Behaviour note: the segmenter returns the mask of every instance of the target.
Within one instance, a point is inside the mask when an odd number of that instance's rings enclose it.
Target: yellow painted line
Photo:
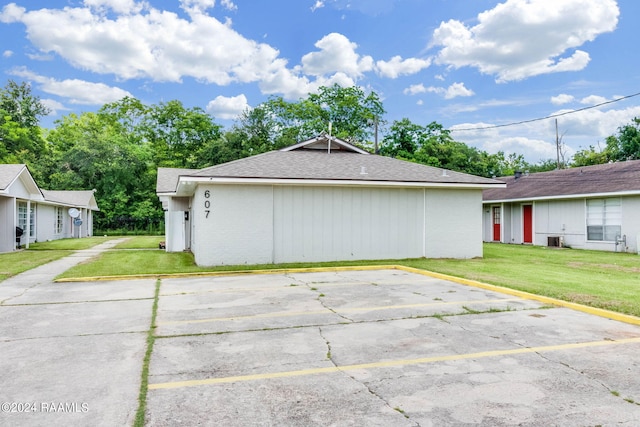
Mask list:
[[[520,298],[501,298],[503,299],[481,300],[457,301],[430,303],[412,304],[372,307],[336,308],[332,311],[328,309],[315,311],[293,312],[276,312],[242,316],[224,317],[162,322],[157,322],[158,325],[169,325],[190,324],[205,323],[236,320],[244,320],[258,318],[273,318],[299,316],[326,314],[332,314],[351,313],[413,308],[418,308],[447,305],[464,305],[520,301]]]
[[[300,370],[226,377],[149,384],[148,390],[165,389],[171,389],[206,385],[223,384],[241,382],[313,375],[367,369],[374,369],[405,366],[420,364],[483,358],[502,356],[560,351],[608,346],[640,343],[640,337],[612,341],[608,340],[535,347],[488,351],[484,352],[428,357],[412,359],[405,359],[359,364],[306,369]]]
[[[401,265],[375,265],[373,266],[316,267],[311,268],[227,271],[168,274],[155,274],[120,276],[106,276],[56,279],[55,282],[79,282],[107,280],[156,279],[201,277],[234,276],[256,274],[276,274],[299,273],[354,271],[397,270],[418,274],[465,285],[488,290],[557,306],[568,308],[601,317],[636,325],[640,325],[640,317],[633,316],[552,298],[476,281]]]
[[[398,265],[396,269],[436,278],[461,284],[492,291],[525,299],[538,301],[543,303],[571,309],[593,315],[627,323],[629,324],[640,325],[640,317],[625,314],[566,301],[499,286],[487,284],[485,283],[434,272]]]
[[[236,276],[262,274],[312,273],[317,272],[365,271],[389,269],[399,269],[394,265],[375,265],[373,266],[346,266],[324,267],[293,268],[277,269],[253,270],[218,271],[208,272],[176,273],[144,274],[102,276],[67,278],[56,279],[55,282],[63,283],[69,282],[104,281],[152,279],[189,278],[227,276]]]

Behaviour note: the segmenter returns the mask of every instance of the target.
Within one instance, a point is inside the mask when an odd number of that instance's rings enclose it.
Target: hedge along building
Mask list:
[[[198,265],[249,264],[433,257],[469,258],[482,256],[482,189],[506,186],[498,181],[370,154],[342,140],[320,136],[286,148],[199,170],[159,169],[157,193],[166,211],[167,252],[191,249]]]
[[[24,231],[20,239],[20,244],[28,247],[32,242],[74,237],[86,237],[93,234],[93,212],[99,210],[94,195],[94,191],[54,191],[40,190],[25,164],[0,164],[0,252],[7,252],[15,250],[17,246],[16,237],[16,226]]]

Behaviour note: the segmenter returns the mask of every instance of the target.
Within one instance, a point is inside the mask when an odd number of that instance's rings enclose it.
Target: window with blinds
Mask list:
[[[596,241],[616,241],[616,238],[621,235],[621,222],[622,218],[621,205],[621,198],[607,198],[605,199],[593,199],[587,200],[587,240]]]

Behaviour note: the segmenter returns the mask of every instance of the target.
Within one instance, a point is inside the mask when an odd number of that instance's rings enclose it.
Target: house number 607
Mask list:
[[[210,213],[210,207],[211,203],[209,199],[211,195],[210,192],[210,190],[205,190],[204,195],[205,199],[204,203],[205,213],[205,218],[208,218]]]

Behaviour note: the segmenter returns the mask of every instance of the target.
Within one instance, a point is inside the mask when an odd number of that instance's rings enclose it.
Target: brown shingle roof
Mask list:
[[[491,188],[483,191],[483,201],[510,200],[516,200],[565,196],[567,197],[581,195],[629,192],[640,192],[640,160],[613,163],[530,174],[516,178],[512,176],[496,178],[507,183],[507,188]]]

